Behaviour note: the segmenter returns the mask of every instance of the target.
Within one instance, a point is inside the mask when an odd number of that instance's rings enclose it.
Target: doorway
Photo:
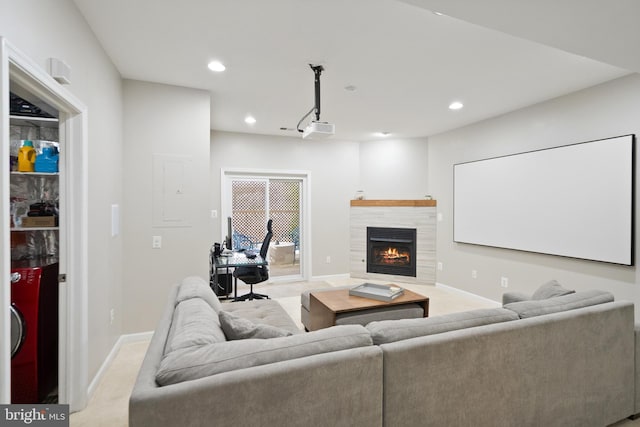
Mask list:
[[[273,235],[268,253],[270,278],[277,280],[299,280],[307,276],[307,251],[308,245],[305,237],[307,228],[305,203],[307,203],[307,174],[295,174],[284,172],[252,172],[228,171],[223,173],[223,216],[232,218],[233,233],[232,244],[234,249],[252,249],[259,250],[266,232],[266,224],[269,218],[273,221]]]
[[[57,253],[58,269],[51,279],[58,284],[58,298],[59,320],[57,329],[59,346],[58,353],[57,403],[69,403],[72,412],[83,408],[86,404],[88,377],[87,366],[88,356],[86,347],[87,335],[87,247],[86,134],[87,124],[86,107],[23,54],[4,39],[0,37],[0,96],[5,102],[0,103],[0,117],[2,121],[0,179],[0,196],[2,200],[0,238],[2,258],[0,264],[0,314],[2,329],[0,336],[0,403],[11,403],[11,327],[10,323],[12,303],[11,298],[11,257],[18,254],[12,251],[12,235],[14,247],[21,239],[28,243],[40,235],[19,230],[17,224],[11,225],[10,203],[4,203],[11,198],[11,182],[28,178],[43,181],[42,188],[50,188],[49,184],[43,180],[59,180],[59,195],[55,197],[59,214],[55,223],[42,225],[44,239],[59,236],[44,251]],[[10,116],[10,91],[19,92],[31,102],[49,106],[57,117],[57,129],[61,151],[59,160],[60,174],[56,175],[22,177],[11,173],[9,123],[19,124],[19,120]]]

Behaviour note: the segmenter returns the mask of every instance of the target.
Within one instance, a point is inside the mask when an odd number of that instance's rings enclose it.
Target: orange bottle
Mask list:
[[[34,165],[36,157],[36,152],[34,147],[32,141],[28,140],[24,140],[23,144],[18,153],[18,171],[23,172],[34,172]]]

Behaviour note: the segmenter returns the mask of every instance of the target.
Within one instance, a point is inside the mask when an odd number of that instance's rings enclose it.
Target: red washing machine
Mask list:
[[[12,261],[11,294],[11,343],[12,347],[11,372],[11,403],[42,403],[51,392],[56,390],[58,383],[58,276],[59,264],[47,258],[46,260],[36,260]]]

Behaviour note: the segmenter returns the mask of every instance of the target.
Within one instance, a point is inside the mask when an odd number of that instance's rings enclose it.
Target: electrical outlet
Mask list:
[[[331,258],[330,256],[326,256],[326,262],[327,264],[331,263]]]
[[[503,276],[502,278],[501,276],[501,285],[503,288],[507,288],[508,286],[508,278]]]
[[[216,219],[218,216],[218,211],[216,210],[211,210],[211,213],[210,214],[212,219]]]
[[[443,269],[443,263],[441,262],[437,262],[437,269],[440,271],[444,270]]]
[[[162,237],[160,236],[153,236],[152,243],[152,248],[154,249],[158,249],[162,247]]]
[[[472,270],[471,273],[471,277],[474,279],[478,278],[477,277],[477,270]]]
[[[115,318],[115,309],[112,308],[110,311],[110,324],[113,325]]]

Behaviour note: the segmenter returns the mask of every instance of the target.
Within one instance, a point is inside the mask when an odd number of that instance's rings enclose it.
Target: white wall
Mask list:
[[[220,168],[268,169],[275,170],[307,170],[311,173],[312,273],[314,277],[349,273],[349,203],[358,190],[364,190],[368,199],[422,199],[427,193],[428,186],[427,161],[428,151],[426,138],[389,139],[359,143],[332,139],[321,141],[303,140],[299,137],[278,137],[213,131],[211,135],[211,188],[213,196],[211,209],[221,210],[220,187]],[[215,241],[220,241],[220,219],[216,219],[214,230]],[[326,263],[327,256],[331,256],[331,263]]]
[[[637,268],[501,249],[452,243],[452,199],[453,193],[452,168],[455,163],[633,133],[640,136],[640,75],[635,74],[492,119],[429,138],[429,176],[430,190],[438,201],[438,209],[443,215],[443,221],[438,223],[437,255],[444,268],[437,275],[438,282],[499,301],[504,290],[500,285],[502,275],[509,278],[509,290],[531,292],[549,279],[556,279],[566,287],[578,290],[598,288],[611,291],[617,299],[627,299],[636,302],[636,317],[640,308],[640,298]],[[477,279],[470,278],[472,269],[477,270]],[[593,203],[599,203],[598,195],[594,194]],[[640,186],[636,183],[636,201]]]
[[[88,107],[89,171],[88,195],[89,233],[88,239],[89,279],[88,287],[89,379],[94,376],[121,332],[122,294],[122,237],[110,237],[111,204],[122,204],[122,88],[120,76],[72,1],[68,0],[0,0],[0,34],[45,70],[47,58],[54,57],[64,60],[71,68],[71,84],[65,87]],[[114,325],[110,324],[109,312],[112,307],[116,314]]]
[[[124,269],[123,290],[124,310],[123,333],[147,331],[155,329],[171,286],[186,276],[196,275],[204,278],[208,277],[208,251],[212,243],[212,222],[209,211],[211,193],[209,183],[209,169],[210,95],[205,91],[125,79],[124,84],[124,177],[125,209],[123,213],[124,249]],[[187,227],[154,227],[152,223],[153,154],[184,155],[191,156],[191,175],[195,180],[191,190],[192,210],[189,217],[191,225]],[[162,249],[152,249],[152,239],[153,235],[162,236]]]
[[[364,142],[360,144],[360,175],[359,190],[363,190],[367,199],[423,199],[428,193],[428,173],[427,169],[428,157],[428,147],[427,138],[391,138],[378,141]]]
[[[356,194],[359,177],[359,150],[358,143],[331,139],[322,141],[303,140],[299,137],[265,136],[213,131],[211,135],[211,173],[212,209],[221,210],[221,195],[220,172],[221,168],[265,169],[276,170],[303,170],[311,172],[311,204],[312,276],[319,276],[349,273],[349,201]],[[221,241],[220,230],[220,217],[216,221],[214,237],[215,241]],[[325,263],[327,255],[331,257],[331,263]]]

